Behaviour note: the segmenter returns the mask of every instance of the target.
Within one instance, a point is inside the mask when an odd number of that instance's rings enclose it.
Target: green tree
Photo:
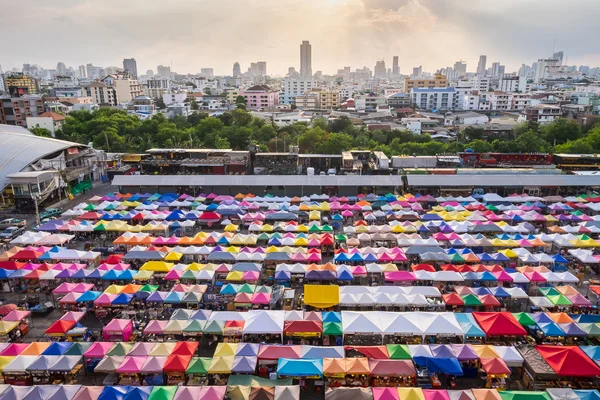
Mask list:
[[[581,127],[574,121],[563,118],[559,118],[551,123],[542,127],[541,129],[542,133],[542,138],[549,143],[553,145],[556,140],[556,144],[561,144],[566,142],[569,140],[577,140],[582,136]]]
[[[196,100],[194,99],[192,99],[190,105],[191,110],[195,111],[199,110],[199,106]]]
[[[473,140],[466,145],[466,148],[472,149],[474,152],[479,153],[491,152],[493,149],[493,147],[491,143],[481,140]]]
[[[52,133],[47,129],[38,127],[34,127],[29,129],[34,135],[42,137],[52,137]]]
[[[484,130],[482,127],[468,126],[461,132],[465,139],[470,141],[475,140],[481,140],[483,137]]]
[[[154,101],[157,109],[166,109],[166,105],[163,100],[162,97],[156,97]]]
[[[301,135],[299,137],[298,142],[301,153],[316,153],[318,147],[324,140],[327,134],[323,129],[318,127],[313,128],[309,129]]]
[[[233,123],[237,126],[247,126],[251,123],[253,118],[251,114],[248,112],[244,110],[240,109],[235,109],[230,112],[233,118]]]
[[[338,154],[344,151],[351,150],[353,141],[352,136],[344,133],[332,133],[327,136],[325,141],[321,143],[317,146],[317,152],[321,154]]]
[[[330,121],[329,127],[330,127],[329,131],[333,133],[346,132],[351,132],[353,127],[353,124],[351,120],[346,116],[342,116],[342,117],[331,120]]]
[[[214,146],[214,148],[219,149],[227,149],[231,148],[231,146],[228,140],[225,138],[218,135],[217,135]]]
[[[313,119],[311,125],[313,128],[317,128],[317,127],[323,130],[323,131],[327,131],[328,129],[328,124],[326,119],[322,117],[318,117],[318,118]]]
[[[533,131],[529,131],[521,135],[513,141],[513,146],[521,153],[528,153],[543,152],[548,151],[550,147],[548,143],[540,137],[540,135]]]
[[[244,96],[238,95],[235,100],[235,104],[246,104],[246,100]]]

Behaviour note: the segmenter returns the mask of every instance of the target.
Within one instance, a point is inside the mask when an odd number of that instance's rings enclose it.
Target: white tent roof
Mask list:
[[[367,333],[383,333],[379,312],[364,312],[342,311],[342,325],[344,334]]]
[[[300,400],[300,390],[299,386],[275,386],[275,393],[274,400]]]
[[[494,348],[498,354],[505,362],[509,367],[521,367],[525,361],[521,355],[514,347],[510,346],[494,346]]]
[[[579,279],[576,276],[569,272],[555,272],[554,274],[559,278],[561,283],[579,283]]]
[[[37,361],[38,356],[19,355],[21,356],[16,357],[8,364],[3,368],[3,373],[10,372],[24,372],[36,359]]]
[[[530,296],[529,299],[532,304],[537,307],[544,308],[550,308],[555,307],[553,303],[544,296]]]
[[[431,358],[434,356],[433,355],[429,346],[425,345],[408,345],[408,348],[410,352],[412,357],[424,357]]]
[[[255,311],[248,311],[249,315],[246,321],[243,331],[244,334],[282,334],[285,315],[284,311],[268,311],[259,310]]]
[[[454,271],[438,271],[434,273],[433,274],[433,281],[440,282],[462,282],[464,281],[464,277],[459,273]]]
[[[511,288],[504,288],[504,290],[510,294],[512,299],[513,298],[517,299],[522,298],[527,298],[529,297],[525,291],[521,288],[517,287],[513,287]]]

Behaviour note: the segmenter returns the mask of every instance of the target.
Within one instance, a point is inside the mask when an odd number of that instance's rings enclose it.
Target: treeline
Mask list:
[[[483,140],[483,129],[470,126],[458,134],[456,140],[446,143],[433,140],[427,135],[415,135],[408,131],[397,130],[387,131],[378,130],[370,131],[364,126],[355,126],[349,118],[343,117],[329,122],[322,118],[314,120],[311,126],[305,123],[297,123],[279,128],[269,121],[254,117],[242,107],[213,117],[205,113],[196,113],[186,117],[178,116],[168,120],[162,113],[143,120],[122,110],[104,108],[94,112],[82,111],[73,112],[68,115],[62,128],[55,134],[58,138],[85,144],[93,143],[94,147],[112,152],[143,152],[151,148],[230,148],[244,151],[253,142],[263,151],[288,151],[290,145],[298,145],[301,153],[338,154],[349,149],[365,149],[382,151],[387,155],[433,155],[446,152],[453,153],[470,149],[477,152],[552,152],[577,153],[600,153],[600,124],[590,123],[583,129],[573,121],[561,119],[543,127],[532,122],[515,127],[513,137],[505,139]]]

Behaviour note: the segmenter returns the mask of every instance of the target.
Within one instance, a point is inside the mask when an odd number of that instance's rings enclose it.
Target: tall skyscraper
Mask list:
[[[240,76],[241,74],[241,68],[239,62],[235,62],[233,65],[233,76],[236,77]]]
[[[383,60],[379,60],[378,62],[377,60],[374,70],[374,77],[377,78],[385,78],[387,70],[386,71],[385,61]]]
[[[79,77],[82,79],[84,79],[88,77],[87,72],[85,65],[80,65],[78,69],[79,69]]]
[[[480,75],[485,75],[486,71],[486,67],[487,57],[486,55],[481,55],[479,59],[478,65],[477,68],[477,74]]]
[[[302,79],[308,79],[312,78],[312,57],[311,52],[312,54],[311,46],[309,41],[303,41],[300,47],[300,74]]]
[[[201,68],[200,75],[208,79],[210,79],[214,78],[214,72],[213,68]]]
[[[413,68],[413,74],[412,72],[413,77],[420,77],[422,74],[422,66],[418,66]]]
[[[498,62],[494,62],[492,65],[492,70],[491,72],[492,76],[498,76],[500,71],[500,63]]]
[[[396,76],[400,75],[399,61],[399,57],[397,56],[393,56],[393,57],[392,76]]]
[[[65,76],[67,72],[67,70],[66,65],[62,62],[58,62],[56,67],[57,73],[58,75]]]
[[[262,77],[266,76],[267,74],[267,65],[266,61],[258,61],[257,64],[258,75]]]
[[[462,76],[466,75],[466,72],[467,66],[465,62],[461,60],[462,61],[459,61],[455,62],[453,70],[457,73],[458,76]]]
[[[553,52],[553,57],[551,58],[558,59],[559,61],[559,65],[563,65],[564,56],[564,52],[563,51]]]
[[[157,68],[157,75],[161,77],[170,79],[171,77],[171,68],[168,66],[158,65]]]
[[[124,59],[123,62],[123,69],[128,72],[132,75],[134,79],[137,79],[138,75],[137,68],[137,64],[135,59],[133,58],[129,58],[131,59]]]

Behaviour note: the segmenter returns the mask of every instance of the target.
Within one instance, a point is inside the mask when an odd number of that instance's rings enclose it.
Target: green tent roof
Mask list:
[[[251,285],[246,283],[239,287],[239,288],[237,292],[240,293],[245,293],[252,294],[254,293],[256,289],[256,285]]]
[[[152,293],[157,291],[159,287],[158,285],[152,285],[146,284],[142,286],[139,291],[143,292],[147,292]]]
[[[589,335],[587,336],[600,336],[600,324],[596,323],[581,323],[577,324]]]
[[[339,234],[335,236],[335,240],[339,241],[344,242],[347,240],[347,236],[342,234]]]
[[[121,343],[115,343],[115,345],[105,354],[108,356],[124,356],[130,351],[133,346],[133,344],[120,342]]]
[[[211,362],[213,358],[207,357],[193,357],[190,362],[186,371],[187,374],[191,374],[206,375]]]
[[[195,280],[196,278],[196,276],[195,271],[189,270],[187,270],[182,274],[181,279],[186,279]]]
[[[527,313],[523,312],[518,312],[520,313],[513,313],[513,315],[521,325],[526,326],[531,326],[536,325],[536,323],[531,316]]]
[[[546,392],[524,391],[500,391],[499,393],[502,399],[503,400],[551,400],[550,396]]]
[[[216,334],[221,335],[223,334],[224,322],[222,321],[213,320],[208,323],[205,327],[203,332],[207,334]]]
[[[572,302],[562,294],[558,294],[560,295],[552,295],[546,296],[554,305],[561,306],[571,306]]]
[[[85,352],[92,344],[91,342],[76,342],[68,349],[67,349],[63,355],[83,355]]]
[[[239,386],[262,387],[289,386],[293,384],[293,378],[285,378],[273,379],[263,378],[251,375],[230,375],[229,380],[228,378],[227,386]]]
[[[553,287],[540,287],[539,289],[541,293],[545,296],[556,295],[558,295],[562,294]]]
[[[388,344],[386,345],[388,353],[390,359],[394,359],[411,360],[412,357],[408,348],[407,345],[403,344],[399,345],[400,344]]]
[[[207,321],[201,320],[191,320],[187,326],[183,329],[183,332],[188,333],[198,333],[203,332],[204,329],[207,323]]]
[[[343,334],[342,325],[341,323],[335,322],[324,322],[323,325],[323,334],[326,335],[341,335]]]
[[[478,297],[472,294],[469,294],[462,296],[463,301],[466,307],[467,306],[480,306],[483,304],[482,303]]]
[[[178,388],[177,386],[154,386],[147,400],[172,400],[174,397]]]

